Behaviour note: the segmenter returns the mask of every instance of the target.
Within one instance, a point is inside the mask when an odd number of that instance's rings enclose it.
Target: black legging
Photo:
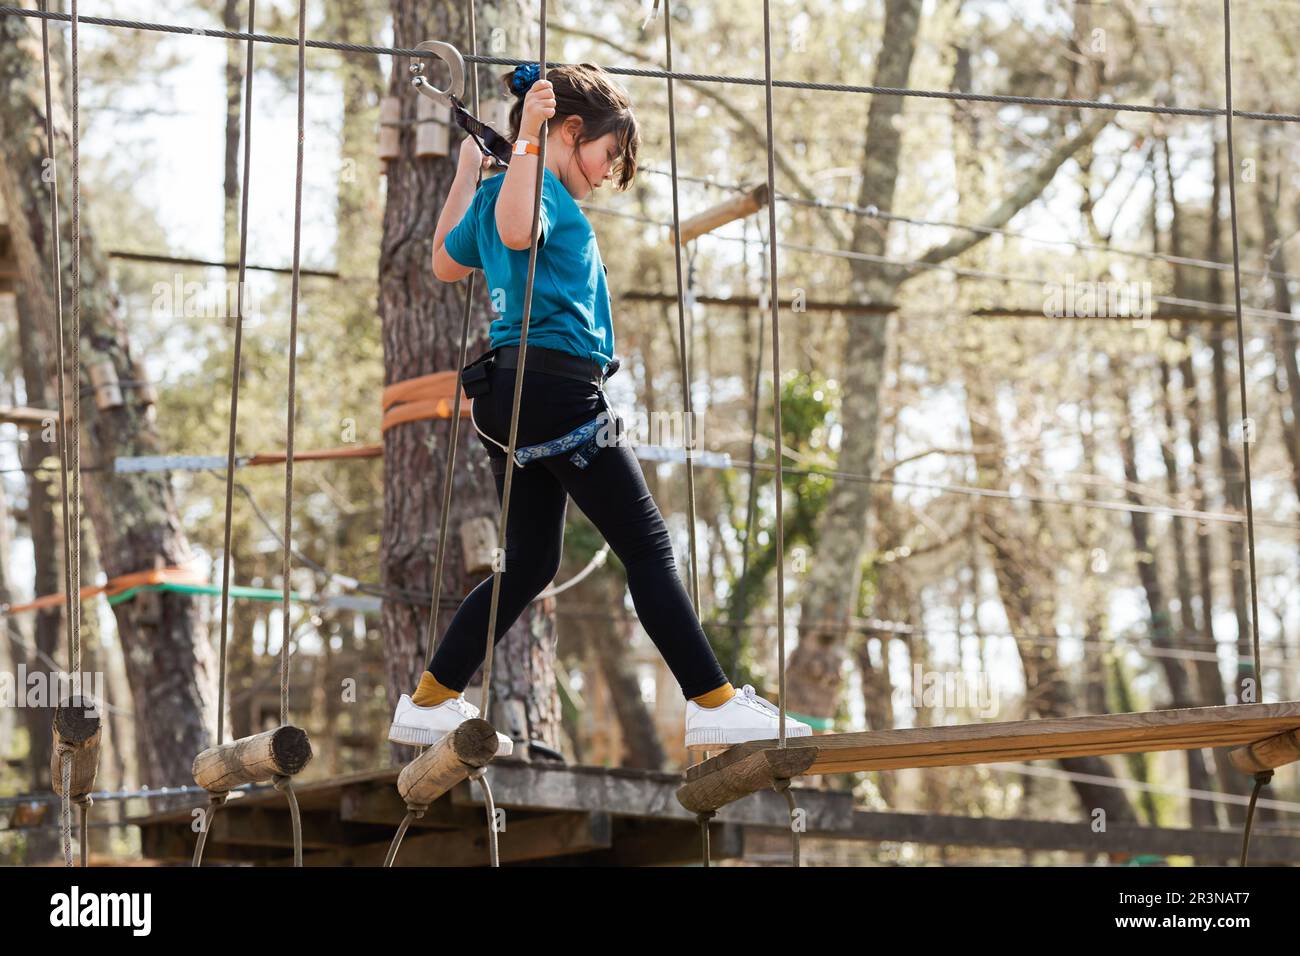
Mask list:
[[[529,603],[552,582],[560,567],[567,500],[569,495],[605,538],[626,569],[629,587],[638,617],[675,676],[686,699],[699,696],[722,686],[728,681],[704,633],[677,570],[670,536],[631,447],[610,444],[600,448],[587,468],[579,468],[563,453],[514,467],[495,639],[498,643]],[[604,408],[600,385],[525,368],[516,447],[522,447],[559,437],[596,417]],[[490,575],[465,598],[451,621],[427,668],[443,686],[462,691],[484,659],[493,581]],[[493,367],[488,374],[492,391],[473,400],[472,412],[478,430],[507,446],[516,370]],[[500,501],[504,493],[505,450],[477,435],[488,452]]]

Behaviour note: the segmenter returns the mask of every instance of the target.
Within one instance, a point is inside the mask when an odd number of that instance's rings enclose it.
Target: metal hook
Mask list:
[[[446,64],[450,77],[449,86],[445,89],[441,89],[430,83],[424,75],[424,60],[418,60],[410,65],[413,86],[422,94],[448,107],[454,107],[460,104],[464,92],[465,76],[465,65],[462,55],[454,45],[441,41],[425,41],[417,46],[416,49],[434,53]]]
[[[513,144],[495,130],[469,113],[462,101],[465,87],[465,62],[459,50],[451,44],[443,41],[424,41],[416,49],[436,54],[446,64],[450,78],[448,88],[440,89],[429,82],[424,75],[425,64],[421,58],[410,65],[411,82],[419,93],[450,109],[454,122],[475,140],[483,154],[490,157],[495,168],[504,169],[509,165]]]

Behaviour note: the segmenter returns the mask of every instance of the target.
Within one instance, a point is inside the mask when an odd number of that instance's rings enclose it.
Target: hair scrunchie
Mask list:
[[[511,78],[511,89],[518,95],[523,95],[540,77],[540,68],[537,63],[521,64],[516,67]]]

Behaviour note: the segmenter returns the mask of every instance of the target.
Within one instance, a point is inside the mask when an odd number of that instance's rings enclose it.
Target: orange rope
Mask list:
[[[294,461],[310,461],[336,459],[382,457],[383,451],[382,445],[370,445],[366,446],[352,446],[311,451],[294,451]],[[254,454],[245,463],[250,466],[270,465],[285,463],[286,452]]]
[[[131,573],[111,579],[104,585],[83,587],[79,592],[82,600],[102,593],[110,597],[137,586],[171,583],[180,584],[207,584],[206,577],[186,568],[171,567]],[[29,603],[9,606],[6,613],[13,614],[56,607],[64,603],[64,594],[61,592],[40,597]]]
[[[398,424],[435,418],[450,418],[459,376],[458,371],[443,371],[395,383],[384,388],[382,401],[384,412],[381,428],[382,433]],[[466,402],[461,405],[461,418],[471,415],[472,402]]]

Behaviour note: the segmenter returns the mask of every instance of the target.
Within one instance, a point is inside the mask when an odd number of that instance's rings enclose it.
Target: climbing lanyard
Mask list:
[[[424,63],[419,61],[411,66],[412,82],[418,92],[450,108],[454,120],[458,126],[474,139],[483,153],[492,158],[495,166],[503,168],[509,165],[512,151],[512,143],[496,131],[473,115],[462,102],[466,73],[463,57],[453,45],[442,41],[428,41],[419,45],[417,49],[433,53],[441,58],[448,68],[451,80],[445,90],[431,85],[423,75]]]

